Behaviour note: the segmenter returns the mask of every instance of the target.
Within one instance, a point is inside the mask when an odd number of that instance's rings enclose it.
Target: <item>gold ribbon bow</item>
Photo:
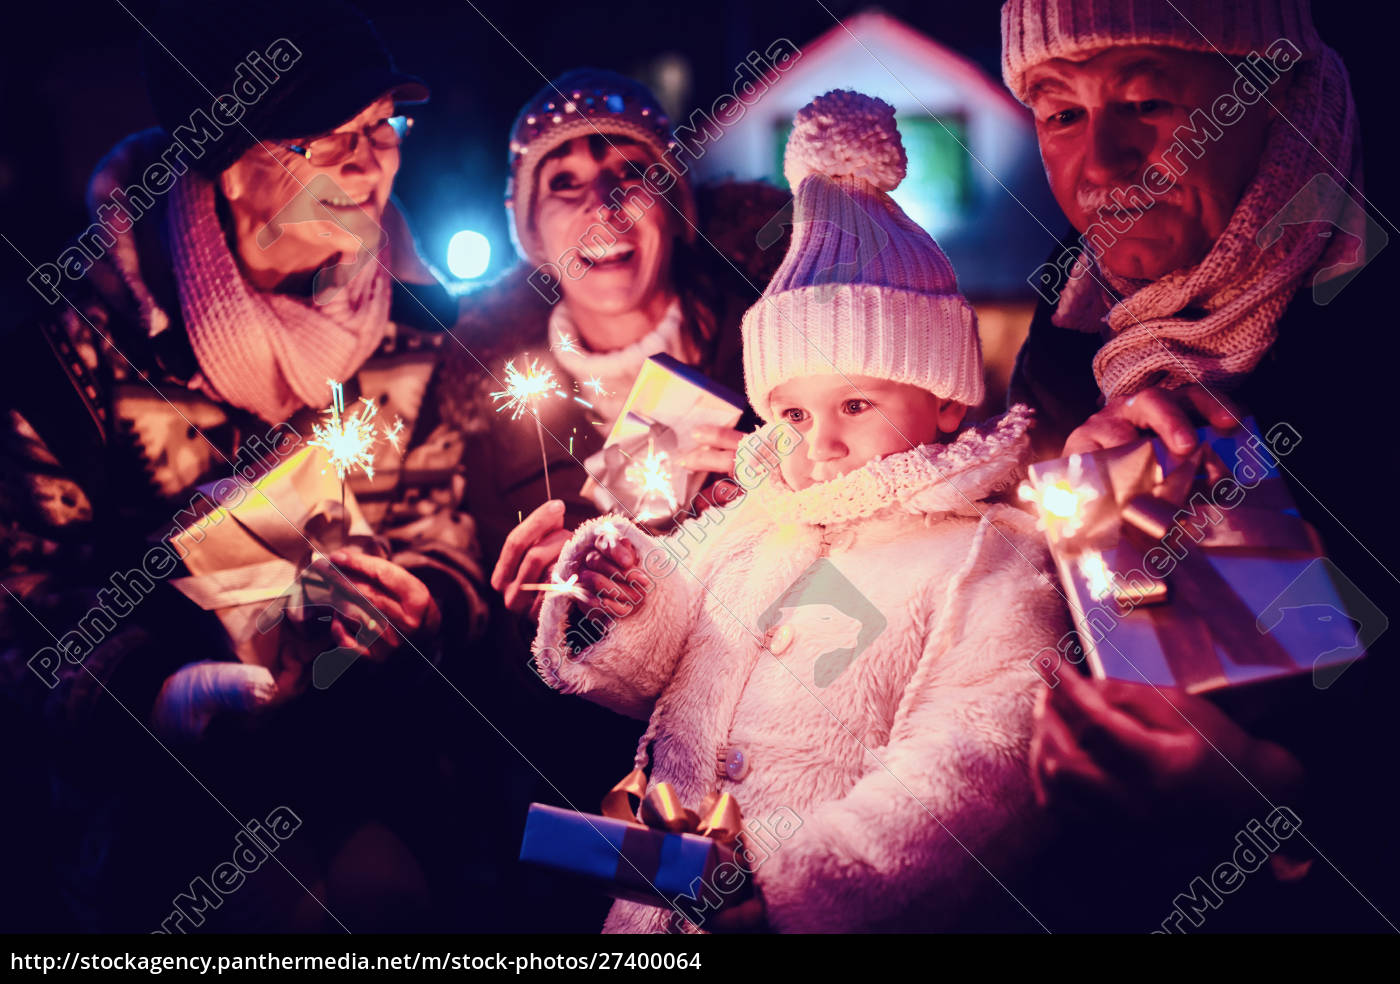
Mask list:
[[[672,833],[692,833],[711,838],[721,843],[731,843],[738,840],[742,830],[742,814],[737,800],[729,793],[710,792],[704,799],[698,812],[685,807],[672,786],[664,781],[656,783],[651,789],[647,789],[648,779],[644,769],[636,768],[606,794],[602,802],[602,815]],[[632,803],[634,798],[640,803],[635,809]]]

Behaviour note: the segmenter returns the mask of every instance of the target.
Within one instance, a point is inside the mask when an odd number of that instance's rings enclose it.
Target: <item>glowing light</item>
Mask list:
[[[397,453],[402,454],[402,443],[405,424],[401,417],[396,417],[392,426],[383,428],[382,433],[383,438]]]
[[[561,333],[555,347],[559,352],[568,354],[578,352],[573,337],[565,333]]]
[[[561,594],[579,601],[588,601],[588,595],[579,583],[579,577],[576,572],[566,580],[561,580],[557,574],[553,575],[550,583],[528,583],[521,586],[523,590],[537,591],[549,594]]]
[[[490,265],[491,249],[490,241],[481,233],[470,230],[456,232],[451,238],[447,248],[447,266],[452,275],[461,279],[474,279],[481,276]]]
[[[1114,594],[1113,575],[1100,552],[1096,550],[1086,550],[1078,557],[1077,564],[1080,574],[1084,577],[1089,589],[1091,597],[1098,602]]]
[[[552,500],[552,491],[549,473],[549,463],[543,436],[543,428],[536,405],[539,399],[552,396],[565,397],[565,393],[558,388],[553,372],[541,366],[533,359],[524,374],[516,368],[513,360],[506,363],[504,370],[505,380],[505,389],[491,393],[492,398],[498,403],[497,413],[510,409],[512,421],[528,412],[534,419],[541,455],[546,497]]]
[[[332,405],[322,412],[330,418],[328,423],[313,423],[313,436],[307,443],[325,449],[340,481],[344,482],[348,474],[355,468],[361,469],[370,480],[374,477],[374,447],[376,432],[373,422],[379,409],[373,400],[361,397],[362,408],[350,417],[345,417],[343,387],[340,382],[329,380],[332,392]]]
[[[1073,483],[1068,479],[1062,478],[1053,482],[1036,486],[1024,482],[1019,489],[1020,499],[1036,503],[1042,515],[1042,525],[1051,520],[1058,521],[1060,535],[1072,536],[1082,524],[1085,504],[1100,495],[1091,485]]]
[[[625,479],[637,487],[643,498],[653,494],[663,496],[670,510],[674,512],[680,506],[673,490],[671,469],[668,464],[669,456],[666,452],[655,452],[654,442],[649,442],[647,457],[640,461],[633,459],[624,472]],[[638,517],[647,519],[660,518],[660,515],[647,510]]]
[[[610,550],[616,548],[620,541],[622,536],[621,530],[610,516],[605,516],[594,525],[595,539],[595,545],[600,548]]]
[[[595,374],[585,381],[585,385],[593,389],[595,395],[602,396],[610,395],[605,390],[599,377]]]
[[[511,419],[515,420],[526,413],[537,414],[534,404],[539,399],[554,396],[566,396],[558,387],[553,371],[540,366],[534,359],[524,373],[518,370],[512,361],[506,364],[504,372],[504,389],[491,393],[491,398],[498,403],[497,412],[511,411]]]

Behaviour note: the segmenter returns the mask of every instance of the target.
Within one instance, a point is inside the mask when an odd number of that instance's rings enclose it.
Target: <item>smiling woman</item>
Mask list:
[[[461,387],[447,398],[449,414],[471,434],[469,452],[482,466],[475,488],[467,490],[489,562],[501,554],[510,534],[518,547],[492,580],[510,609],[523,612],[537,599],[519,585],[537,582],[557,554],[560,531],[596,514],[600,507],[583,494],[588,456],[598,453],[643,363],[649,356],[666,353],[734,390],[743,389],[737,326],[740,316],[780,260],[785,238],[764,250],[753,249],[757,228],[780,211],[787,197],[767,184],[735,185],[703,190],[698,210],[696,190],[667,161],[671,132],[665,112],[648,89],[629,79],[598,69],[579,69],[550,82],[521,109],[510,139],[511,174],[507,197],[513,235],[525,262],[498,282],[467,297],[455,333],[466,349],[455,354]],[[540,403],[546,456],[494,422],[491,393],[501,390],[507,362],[549,370],[566,398]],[[739,435],[725,430],[684,464],[698,472],[725,473],[731,469]],[[533,515],[545,501],[545,470],[565,509],[551,518]],[[563,270],[556,291],[534,278],[530,269],[547,265]],[[692,245],[704,226],[704,247]]]
[[[466,457],[475,464],[465,492],[502,605],[523,617],[542,594],[524,587],[545,581],[570,529],[597,515],[600,507],[583,493],[589,457],[599,452],[646,357],[664,352],[735,391],[743,389],[739,319],[783,257],[786,235],[766,249],[756,247],[759,229],[782,210],[789,197],[770,185],[732,183],[698,191],[664,162],[671,131],[664,111],[650,92],[632,80],[602,70],[569,72],[540,91],[522,108],[511,136],[507,206],[523,261],[515,270],[466,298],[441,395],[443,415],[466,432]],[[617,778],[612,772],[631,755],[637,724],[551,693],[528,668],[530,626],[521,617],[498,621],[495,701],[512,709],[496,716],[509,737],[555,785],[526,791],[527,798],[592,802]],[[532,428],[496,415],[492,394],[505,389],[506,365],[551,373],[563,397],[537,401],[543,456]],[[726,430],[707,434],[708,446],[681,463],[702,474],[731,471],[740,434]],[[531,913],[550,904],[549,887],[521,883]],[[563,270],[557,291],[538,287],[533,272],[549,263]],[[578,930],[595,929],[602,912],[572,912]],[[525,801],[507,814],[516,824],[525,816]],[[471,685],[481,689],[483,668],[477,666]],[[546,478],[555,498],[547,504]]]

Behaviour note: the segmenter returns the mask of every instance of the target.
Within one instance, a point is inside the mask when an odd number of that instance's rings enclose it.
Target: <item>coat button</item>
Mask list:
[[[834,550],[845,551],[851,549],[854,544],[856,539],[856,535],[854,530],[847,528],[836,535],[830,543],[829,549]]]
[[[779,655],[787,650],[792,643],[795,634],[791,625],[781,625],[772,635],[769,645],[770,651],[775,655]]]
[[[741,749],[731,749],[725,758],[723,772],[730,781],[739,782],[747,775],[749,767],[748,759]]]

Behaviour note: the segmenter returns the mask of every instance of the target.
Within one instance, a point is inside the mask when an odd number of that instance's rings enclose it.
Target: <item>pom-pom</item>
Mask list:
[[[883,100],[853,91],[833,90],[815,99],[796,114],[784,157],[784,174],[794,192],[805,177],[813,173],[859,177],[887,192],[895,189],[906,174],[907,158],[894,118],[895,109]]]

